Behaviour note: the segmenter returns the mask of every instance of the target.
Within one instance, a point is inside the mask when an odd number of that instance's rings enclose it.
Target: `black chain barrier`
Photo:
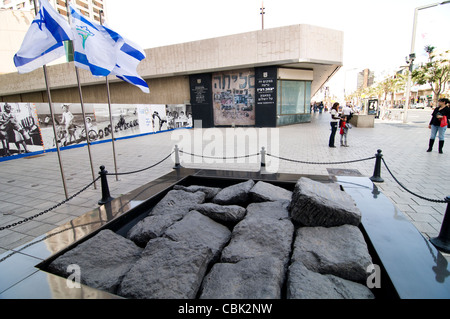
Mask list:
[[[273,155],[268,153],[267,156],[269,156],[283,160],[299,163],[306,164],[313,164],[320,165],[324,164],[326,165],[341,164],[352,163],[362,161],[370,160],[376,158],[375,156],[370,157],[362,159],[345,161],[335,162],[314,162],[295,160],[286,158],[278,156]]]
[[[265,155],[282,160],[298,163],[305,164],[323,165],[346,164],[370,160],[376,158],[382,160],[386,168],[395,181],[405,190],[413,195],[425,200],[437,203],[444,203],[447,201],[427,198],[417,194],[409,190],[401,183],[398,180],[392,173],[381,155],[381,150],[379,150],[379,156],[373,156],[361,159],[335,162],[318,162],[295,160],[267,153]],[[66,203],[87,189],[102,177],[100,176],[73,195],[52,207],[45,210],[33,216],[24,219],[9,225],[0,227],[0,231],[16,226],[40,216]],[[239,156],[227,157],[216,157],[194,154],[177,149],[178,152],[188,155],[212,159],[220,159],[224,160],[229,159],[235,159],[246,158],[254,156],[264,155],[261,153]],[[106,173],[103,175],[125,175],[138,173],[154,167],[160,164],[172,156],[173,152],[171,153],[158,162],[148,167],[133,171],[121,173]]]
[[[425,200],[432,202],[439,203],[446,203],[446,201],[444,200],[439,200],[427,198],[413,192],[406,188],[393,174],[387,165],[383,157],[381,159],[387,170],[395,181],[406,191],[413,195]]]
[[[141,172],[154,167],[160,164],[169,158],[174,152],[172,152],[164,158],[158,162],[148,167],[141,169],[133,171],[121,173],[107,173],[104,175],[118,175],[116,176],[123,175],[133,174],[136,173]]]
[[[229,159],[235,159],[246,158],[254,156],[257,156],[261,154],[259,153],[248,155],[239,156],[229,157],[216,157],[201,155],[194,154],[187,152],[185,152],[181,150],[179,150],[179,152],[187,155],[199,157],[203,158],[216,159],[220,159],[224,160]]]
[[[46,213],[51,211],[56,208],[66,203],[72,199],[80,194],[91,186],[102,177],[98,175],[98,177],[79,191],[71,196],[50,208],[47,209],[37,214],[19,221],[5,226],[0,227],[0,231],[14,227],[38,217]],[[158,165],[169,158],[174,152],[170,153],[170,154],[160,161],[146,168],[134,171],[122,173],[107,173],[104,175],[123,175],[137,173],[149,169]]]
[[[33,219],[53,210],[54,209],[64,204],[80,194],[91,186],[98,180],[100,179],[100,176],[94,180],[79,191],[66,199],[50,208],[47,209],[33,216],[24,219],[9,225],[0,227],[0,231],[11,228]]]

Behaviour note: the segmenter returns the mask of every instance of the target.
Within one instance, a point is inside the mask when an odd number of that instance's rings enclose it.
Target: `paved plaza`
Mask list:
[[[180,155],[181,165],[188,168],[258,171],[260,167],[260,156],[256,155],[264,146],[267,151],[266,162],[268,172],[320,175],[338,175],[353,174],[371,177],[374,172],[375,159],[371,158],[380,148],[385,161],[391,172],[407,189],[428,199],[442,200],[450,194],[450,179],[448,173],[450,161],[450,130],[447,130],[444,154],[439,154],[436,145],[432,153],[426,153],[430,131],[427,127],[431,109],[409,111],[408,123],[392,120],[376,120],[374,128],[353,127],[348,134],[348,147],[339,147],[339,133],[336,137],[336,148],[328,148],[328,140],[330,132],[329,113],[312,113],[312,122],[276,128],[242,128],[182,129],[115,141],[116,162],[114,160],[111,142],[91,145],[92,167],[97,178],[100,165],[104,165],[109,173],[124,173],[146,168],[160,161],[173,152],[176,144],[184,151]],[[51,210],[33,219],[0,231],[0,254],[24,244],[45,233],[97,207],[102,195],[99,181],[62,205],[56,206],[65,200],[65,196],[57,153],[50,152],[34,156],[0,162],[0,227],[7,226],[57,206]],[[375,184],[415,226],[427,238],[436,237],[439,232],[447,205],[422,199],[402,189],[382,164],[381,175],[385,182]],[[88,148],[84,146],[60,151],[68,196],[72,196],[92,182],[93,178],[89,159]],[[174,154],[156,166],[137,173],[107,177],[111,195],[116,198],[174,170]],[[204,156],[192,156],[188,153]]]

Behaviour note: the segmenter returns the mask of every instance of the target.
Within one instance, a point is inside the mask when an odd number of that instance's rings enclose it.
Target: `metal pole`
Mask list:
[[[98,204],[101,205],[105,204],[113,200],[114,198],[111,197],[107,180],[107,176],[108,172],[105,170],[105,166],[101,165],[103,166],[100,166],[100,171],[99,173],[101,177],[101,182],[102,196],[101,200],[98,201]]]
[[[114,129],[112,118],[111,102],[109,84],[108,76],[105,77],[106,81],[107,97],[108,100],[109,114],[111,129],[112,144],[113,152],[113,156],[116,176],[116,181],[118,181],[117,169],[117,165],[115,148]],[[103,9],[100,12],[100,24],[103,25],[102,17],[103,13]]]
[[[179,150],[178,145],[175,145],[175,164],[173,168],[173,169],[177,169],[182,167],[180,163],[179,154]]]
[[[265,15],[264,8],[265,10],[264,5],[262,0],[262,5],[260,9],[262,11],[260,12],[262,19],[262,30],[264,30],[264,13]]]
[[[97,189],[96,182],[96,181],[92,159],[90,144],[88,128],[87,128],[85,112],[84,107],[83,97],[81,87],[79,75],[79,71],[77,66],[75,66],[76,78],[77,78],[78,90],[80,98],[81,107],[85,131],[88,150],[89,160],[90,160],[91,172],[94,183],[94,189]],[[68,3],[66,0],[66,8],[69,25],[71,24],[70,17],[70,12]],[[74,52],[73,46],[72,45],[72,55]]]
[[[430,242],[437,248],[442,251],[446,253],[450,253],[450,196],[446,196],[445,201],[447,202],[447,206],[442,225],[440,231],[439,236],[434,238],[430,239]]]
[[[51,95],[49,87],[49,83],[47,74],[47,70],[46,65],[43,65],[44,78],[45,80],[47,94],[50,112],[52,119],[52,123],[57,153],[60,169],[63,185],[65,195],[66,199],[68,199],[68,195],[66,183],[65,178],[60,151],[58,143],[58,140],[56,132],[55,120],[52,103]],[[38,11],[36,3],[36,0],[34,0],[34,5],[35,15],[37,15]]]
[[[266,162],[265,158],[266,152],[264,145],[261,149],[261,153],[260,151],[261,157],[261,168],[265,167],[266,166]]]
[[[375,154],[376,160],[373,176],[371,177],[370,178],[371,181],[376,182],[384,182],[384,179],[380,177],[381,169],[381,160],[383,156],[381,153],[382,153],[382,150],[378,149],[377,152],[377,154]]]
[[[442,1],[444,2],[435,3],[415,8],[413,24],[412,38],[409,59],[410,63],[407,84],[405,100],[405,108],[403,120],[403,123],[407,123],[407,117],[410,99],[411,80],[411,73],[413,69],[413,63],[415,56],[414,52],[415,48],[415,42],[417,25],[418,11],[420,10],[427,9],[433,7],[450,3],[450,1]]]

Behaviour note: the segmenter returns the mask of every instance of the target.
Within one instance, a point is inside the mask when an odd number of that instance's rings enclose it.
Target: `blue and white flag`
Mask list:
[[[63,41],[72,40],[72,34],[71,29],[65,18],[61,15],[49,4],[48,0],[40,0],[40,10],[31,24],[26,34],[22,44],[19,50],[14,57],[14,63],[19,73],[27,73],[36,69],[65,55],[65,50]]]
[[[127,39],[124,39],[125,42],[121,48],[116,65],[111,74],[115,75],[120,79],[136,86],[141,89],[145,93],[149,93],[150,91],[146,81],[141,78],[138,74],[136,69],[138,65],[142,60],[146,58],[145,52],[136,44]]]
[[[116,65],[119,52],[124,42],[123,38],[119,34],[108,28],[90,21],[81,15],[79,11],[70,4],[70,9],[71,25],[73,34],[74,56],[75,65],[80,68],[88,70],[95,76],[105,76],[109,75]]]

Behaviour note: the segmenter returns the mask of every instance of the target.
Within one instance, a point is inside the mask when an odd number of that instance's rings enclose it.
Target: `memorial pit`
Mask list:
[[[374,262],[361,229],[361,213],[354,201],[339,184],[314,180],[307,177],[301,177],[295,184],[289,183],[279,186],[267,181],[249,179],[221,187],[179,183],[170,188],[154,206],[124,223],[120,227],[102,228],[89,237],[50,259],[45,265],[45,271],[67,278],[72,275],[71,265],[79,266],[81,284],[125,298],[142,299],[374,299],[376,292],[368,288],[367,281]]]

